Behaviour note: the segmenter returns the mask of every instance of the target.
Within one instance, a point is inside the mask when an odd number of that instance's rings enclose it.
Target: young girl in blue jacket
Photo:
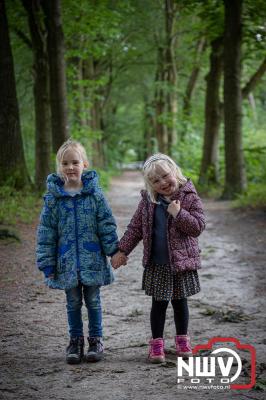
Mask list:
[[[80,363],[84,355],[84,343],[82,313],[82,301],[83,297],[88,313],[88,338],[89,348],[84,358],[89,362],[101,361],[103,355],[102,328],[102,315],[100,295],[100,287],[111,283],[114,278],[107,256],[111,256],[117,252],[118,246],[118,240],[116,232],[116,224],[109,206],[99,186],[96,172],[87,170],[88,162],[84,147],[78,142],[68,140],[59,149],[56,157],[57,167],[57,174],[50,174],[47,179],[47,193],[44,197],[44,206],[41,214],[37,237],[37,265],[44,274],[47,287],[65,290],[66,296],[70,341],[66,351],[66,363],[75,364]]]

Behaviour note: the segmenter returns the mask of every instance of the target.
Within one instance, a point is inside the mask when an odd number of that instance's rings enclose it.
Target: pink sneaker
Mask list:
[[[190,342],[190,337],[187,335],[177,335],[176,337],[175,335],[175,340],[177,356],[183,357],[187,357],[191,355],[192,355],[192,350]]]
[[[164,342],[163,338],[158,338],[154,339],[151,339],[149,343],[149,360],[153,363],[161,363],[165,362],[164,343]]]

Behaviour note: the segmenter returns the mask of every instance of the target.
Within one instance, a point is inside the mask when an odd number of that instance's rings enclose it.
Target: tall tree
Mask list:
[[[244,98],[248,96],[252,90],[254,90],[257,84],[259,83],[263,76],[266,72],[266,56],[262,61],[258,68],[255,72],[250,78],[248,82],[246,84],[242,89],[242,97]]]
[[[222,49],[223,43],[222,39],[224,28],[224,7],[213,3],[211,9],[204,7],[204,17],[207,24],[206,31],[210,41],[210,68],[207,77],[207,84],[205,102],[205,126],[204,133],[203,152],[199,180],[200,184],[218,183],[218,176],[219,148],[218,144],[220,127],[223,116],[223,110],[224,104],[219,98],[219,82],[221,78],[221,71],[223,59]],[[245,63],[251,56],[252,64],[258,63],[258,59],[264,54],[261,50],[262,45],[257,38],[259,33],[260,21],[263,20],[263,16],[258,17],[251,12],[250,8],[246,8],[243,12],[245,16],[244,20],[245,22],[243,30],[244,34],[245,52],[242,57]],[[246,83],[242,89],[242,99],[251,95],[251,93],[260,82],[266,70],[265,57],[250,77],[245,76]],[[252,29],[250,29],[250,22],[252,21]],[[253,10],[253,2],[251,5]]]
[[[50,97],[51,107],[52,133],[52,139],[53,151],[56,152],[61,145],[68,137],[67,106],[66,85],[65,62],[65,55],[64,38],[61,19],[61,4],[60,0],[42,0],[41,3],[45,16],[45,22],[47,29],[47,42],[49,66]]]
[[[165,56],[165,50],[163,46],[159,43],[157,50],[157,68],[155,78],[155,96],[154,100],[155,112],[155,124],[156,136],[158,144],[158,148],[160,152],[165,153],[168,151],[168,136],[167,127],[164,120],[164,117],[166,109],[165,84],[165,62],[164,64]]]
[[[207,84],[205,102],[205,123],[203,147],[203,153],[199,181],[200,184],[218,183],[218,154],[219,132],[220,123],[222,115],[222,108],[220,103],[219,92],[223,66],[223,36],[214,39],[211,43],[210,62],[210,68],[206,78]]]
[[[143,104],[144,102],[144,109],[143,111],[144,115],[143,122],[144,135],[143,133],[144,145],[143,158],[146,159],[156,151],[154,144],[155,140],[154,133],[155,135],[155,127],[154,114],[153,105],[149,103],[149,101],[148,97],[146,93],[143,94],[144,99]]]
[[[175,55],[176,31],[175,33],[177,6],[173,0],[164,0],[164,17],[165,25],[163,34],[161,38],[159,34],[156,35],[157,47],[157,67],[155,81],[155,102],[154,100],[156,117],[156,134],[158,143],[158,147],[161,152],[166,152],[171,154],[172,147],[175,143],[177,134],[176,129],[177,99],[176,87],[177,83],[177,76]]]
[[[46,30],[42,21],[41,14],[40,0],[33,1],[31,0],[23,0],[23,6],[27,12],[30,31],[33,55],[34,93],[35,117],[35,184],[37,189],[40,190],[44,188],[46,178],[50,170],[51,140],[48,85],[49,81],[48,58],[46,47]]]
[[[176,40],[176,20],[177,8],[176,3],[172,0],[165,0],[165,30],[166,36],[165,59],[165,79],[167,83],[166,104],[167,109],[166,109],[169,122],[167,127],[168,133],[168,146],[167,150],[169,154],[171,154],[173,145],[176,143],[177,139],[176,123],[177,113],[177,75],[175,54]]]
[[[128,62],[126,51],[127,47],[126,40],[126,33],[122,32],[121,24],[123,20],[121,9],[126,11],[128,5],[124,2],[120,1],[115,4],[100,2],[89,2],[85,0],[81,0],[79,4],[70,1],[66,1],[67,6],[64,10],[64,18],[74,18],[76,24],[67,25],[65,30],[68,62],[69,80],[69,86],[75,94],[69,99],[71,116],[73,121],[72,128],[87,147],[94,166],[103,168],[106,164],[107,150],[107,142],[110,138],[108,131],[109,111],[117,108],[115,104],[110,105],[110,93],[113,87],[113,82],[121,71],[124,63]],[[78,25],[78,32],[74,26]],[[90,16],[88,24],[88,15]],[[115,8],[117,12],[113,12]]]
[[[228,199],[233,198],[244,190],[246,185],[245,170],[242,146],[242,105],[241,86],[240,82],[241,76],[241,53],[242,31],[242,0],[224,0],[225,12],[225,27],[224,50],[224,128],[225,150],[225,184],[223,197]]]
[[[92,145],[93,151],[92,153],[93,165],[97,167],[104,168],[106,165],[106,153],[105,155],[106,138],[104,114],[106,103],[108,101],[112,84],[112,62],[110,56],[108,61],[104,58],[96,59],[91,55],[84,63],[84,74],[83,78],[91,82],[96,81],[105,77],[105,84],[98,87],[91,88],[86,90],[91,101],[89,126],[94,134],[94,139]]]
[[[1,86],[0,107],[0,184],[9,183],[13,184],[17,188],[21,188],[29,182],[24,155],[17,98],[13,59],[10,42],[8,23],[6,14],[5,1],[0,0],[0,82]]]
[[[183,101],[183,113],[185,117],[189,117],[191,113],[191,102],[196,86],[197,81],[199,76],[200,68],[200,63],[202,55],[206,48],[206,40],[205,36],[203,36],[197,41],[196,46],[195,58],[193,61],[193,67],[190,74],[185,91],[185,93]]]

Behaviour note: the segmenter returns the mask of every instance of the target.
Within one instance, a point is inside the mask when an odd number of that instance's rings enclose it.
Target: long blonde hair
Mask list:
[[[72,149],[76,151],[80,156],[85,166],[85,168],[87,168],[89,164],[85,148],[84,147],[80,142],[70,139],[67,140],[67,141],[63,143],[57,152],[56,156],[56,160],[57,172],[62,178],[61,170],[61,166],[64,155],[67,150]]]
[[[156,153],[148,158],[145,162],[143,166],[143,175],[146,189],[150,198],[153,203],[157,203],[157,194],[154,190],[151,181],[152,177],[156,176],[157,174],[156,172],[159,168],[164,171],[169,172],[169,169],[175,177],[177,181],[178,188],[187,182],[187,178],[183,176],[182,172],[178,165],[168,156],[164,154],[160,153]]]

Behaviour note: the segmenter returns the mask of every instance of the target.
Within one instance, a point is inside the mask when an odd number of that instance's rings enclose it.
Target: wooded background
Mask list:
[[[158,151],[169,154],[196,183],[207,191],[219,186],[222,198],[231,199],[250,189],[265,202],[266,104],[266,0],[78,0],[0,0],[0,186],[21,189],[30,184],[32,190],[43,191],[47,174],[54,171],[54,155],[61,144],[70,136],[82,142],[87,149],[92,167],[100,171],[109,171],[124,163],[144,160],[148,155]]]

